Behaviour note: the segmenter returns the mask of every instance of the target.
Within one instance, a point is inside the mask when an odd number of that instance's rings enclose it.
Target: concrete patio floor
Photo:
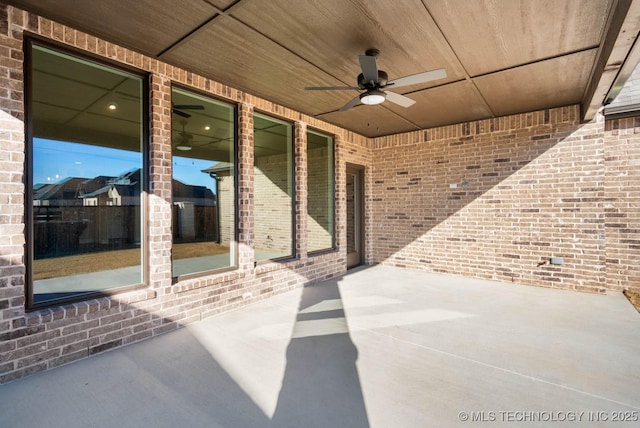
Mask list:
[[[389,427],[508,426],[640,426],[640,315],[620,293],[597,295],[492,282],[377,266],[359,269],[343,277],[313,285],[213,317],[171,333],[0,386],[0,427]]]

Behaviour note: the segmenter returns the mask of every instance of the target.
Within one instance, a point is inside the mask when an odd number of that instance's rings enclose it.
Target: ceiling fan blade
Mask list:
[[[386,99],[396,104],[406,108],[412,106],[416,101],[403,95],[388,91],[383,91],[386,95]]]
[[[348,110],[360,103],[360,95],[358,95],[342,107],[339,111],[343,112]]]
[[[344,86],[341,87],[335,86],[331,87],[306,87],[303,89],[308,90],[359,90],[359,88],[358,87]]]
[[[174,105],[173,107],[177,109],[181,109],[198,110],[204,110],[204,106],[202,105]]]
[[[429,82],[430,81],[446,78],[447,76],[445,69],[439,69],[423,72],[408,76],[403,77],[389,81],[386,86],[400,87]]]
[[[192,116],[186,113],[176,109],[177,108],[173,108],[172,111],[175,114],[182,117],[187,118],[191,117]]]
[[[364,55],[359,55],[359,60],[363,75],[365,81],[377,83],[378,81],[378,69],[376,60],[376,56]]]

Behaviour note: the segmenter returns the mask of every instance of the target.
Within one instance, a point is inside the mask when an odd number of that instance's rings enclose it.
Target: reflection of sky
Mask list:
[[[33,138],[33,169],[34,183],[54,183],[68,177],[90,178],[102,175],[109,176],[118,176],[125,172],[142,166],[142,153],[84,144]]]
[[[173,178],[186,184],[206,186],[215,192],[214,180],[207,174],[201,171],[217,163],[217,162],[209,160],[194,159],[175,156],[173,158]]]
[[[54,183],[69,177],[92,178],[100,175],[117,177],[125,172],[142,166],[142,153],[130,151],[85,144],[34,138],[33,165],[34,184]],[[212,166],[216,161],[174,157],[173,172],[174,178],[186,184],[207,186],[212,190],[216,189],[213,180],[208,174],[201,171]]]

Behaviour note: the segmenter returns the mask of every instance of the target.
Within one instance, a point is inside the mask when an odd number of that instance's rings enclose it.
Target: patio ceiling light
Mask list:
[[[373,89],[366,92],[360,96],[361,103],[368,105],[375,105],[380,104],[384,102],[386,98],[386,94],[382,91],[375,89]]]

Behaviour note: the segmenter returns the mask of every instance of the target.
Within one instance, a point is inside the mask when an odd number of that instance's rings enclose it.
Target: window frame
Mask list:
[[[336,144],[336,135],[334,134],[323,132],[312,127],[307,127],[307,132],[306,141],[307,145],[306,150],[306,156],[307,162],[306,169],[307,199],[306,203],[307,211],[304,215],[308,215],[309,182],[308,177],[309,170],[308,165],[309,158],[308,153],[308,134],[311,133],[325,137],[331,138],[332,158],[332,169],[331,173],[332,181],[332,210],[333,216],[331,236],[332,241],[330,247],[309,251],[307,251],[307,255],[311,257],[325,254],[335,252],[337,251],[336,232],[337,206],[336,201],[337,197],[336,176],[337,167]],[[308,227],[305,231],[305,235],[308,239]]]
[[[150,162],[150,107],[149,103],[150,87],[150,73],[77,48],[72,47],[32,34],[25,33],[23,43],[24,64],[23,64],[25,145],[24,172],[23,181],[25,188],[24,200],[25,230],[25,311],[31,311],[109,296],[146,287],[148,283],[148,243],[149,239],[148,222],[148,200],[147,196],[150,186],[149,166]],[[141,131],[142,165],[141,178],[143,186],[140,197],[140,224],[141,256],[141,282],[129,285],[81,294],[77,296],[67,297],[36,303],[34,299],[33,269],[34,253],[33,166],[33,77],[33,61],[32,54],[34,46],[40,47],[89,62],[101,67],[107,67],[139,78],[141,85]]]
[[[232,108],[234,121],[233,128],[233,134],[234,142],[233,146],[234,178],[234,204],[233,211],[234,215],[233,238],[235,243],[233,256],[234,264],[230,266],[173,276],[173,232],[171,239],[171,269],[172,283],[175,284],[181,281],[191,279],[195,279],[207,276],[238,270],[239,266],[239,217],[240,217],[238,200],[239,196],[239,187],[238,183],[239,177],[239,146],[238,142],[239,132],[238,128],[239,112],[238,104],[220,97],[213,96],[212,94],[172,81],[171,84],[171,95],[175,89],[214,101],[228,106]],[[171,146],[171,156],[172,160],[171,177],[173,181],[173,160],[174,150]],[[171,127],[173,130],[173,112],[171,115]],[[173,200],[173,189],[171,199]],[[173,223],[173,215],[171,220]]]
[[[253,158],[253,163],[251,167],[251,173],[254,174],[255,162],[255,117],[260,116],[268,120],[290,126],[291,134],[288,144],[291,151],[291,217],[291,254],[279,257],[260,260],[256,261],[254,247],[254,265],[257,266],[264,264],[275,262],[283,262],[298,259],[299,255],[296,249],[297,242],[296,231],[296,213],[297,205],[296,198],[297,194],[296,189],[296,166],[298,159],[295,148],[295,123],[261,110],[254,109],[252,116],[253,126],[252,132],[253,138],[252,140],[253,144],[252,150]],[[254,220],[253,229],[254,235],[256,222],[255,211],[255,205],[253,211],[253,218]],[[253,200],[255,204],[255,178],[254,176]]]

